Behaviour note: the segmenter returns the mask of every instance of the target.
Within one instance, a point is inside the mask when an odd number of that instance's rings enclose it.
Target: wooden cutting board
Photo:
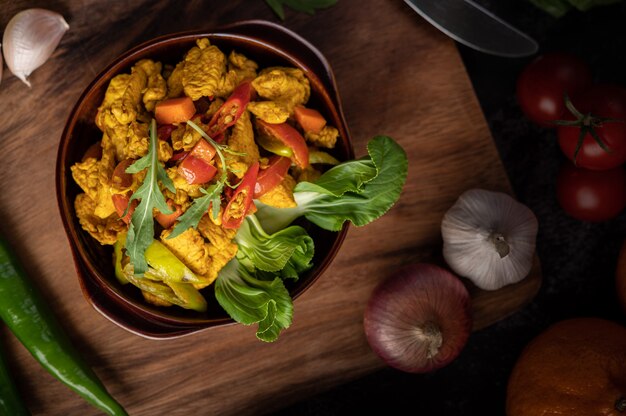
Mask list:
[[[288,12],[284,25],[302,35],[324,52],[334,69],[357,156],[365,154],[365,143],[378,133],[394,137],[409,154],[409,173],[405,190],[396,206],[383,218],[363,228],[352,227],[334,263],[314,285],[295,302],[294,324],[272,345],[255,340],[254,328],[232,325],[173,340],[158,341],[141,338],[115,326],[97,312],[83,299],[57,208],[54,187],[55,157],[62,129],[71,107],[92,78],[113,58],[136,44],[158,35],[185,30],[208,29],[238,20],[257,18],[277,20],[264,2],[214,2],[69,0],[50,3],[46,6],[66,16],[71,28],[50,60],[30,77],[32,88],[26,87],[6,70],[0,88],[0,147],[4,165],[0,171],[2,229],[79,348],[115,397],[134,415],[245,414],[266,413],[384,367],[368,346],[362,328],[363,309],[374,286],[398,267],[416,261],[439,261],[441,254],[440,219],[463,191],[475,187],[511,192],[510,185],[454,43],[412,12],[402,1],[341,1],[334,7],[313,16]],[[41,368],[6,329],[1,335],[20,389],[33,414],[90,415],[97,412]],[[482,328],[517,311],[535,296],[541,281],[538,262],[529,277],[520,283],[492,293],[473,289],[475,329]],[[33,5],[26,1],[2,2],[1,28],[18,11]]]

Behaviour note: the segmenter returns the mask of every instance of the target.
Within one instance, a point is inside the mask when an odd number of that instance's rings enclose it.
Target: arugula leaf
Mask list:
[[[408,162],[405,151],[391,138],[384,136],[377,136],[367,144],[369,156],[358,161],[346,162],[336,166],[323,174],[315,183],[301,182],[293,189],[297,206],[293,208],[274,208],[255,200],[257,209],[256,215],[265,230],[269,233],[282,229],[300,216],[304,216],[311,222],[326,230],[339,231],[346,220],[357,226],[363,226],[375,220],[387,212],[399,198],[407,176]],[[372,165],[375,169],[375,175],[372,176]]]
[[[159,187],[159,180],[170,192],[175,192],[175,187],[158,160],[158,155],[156,129],[156,122],[153,118],[150,127],[150,140],[148,153],[126,169],[127,173],[135,174],[147,168],[146,176],[140,187],[131,196],[128,204],[129,208],[133,200],[140,198],[140,202],[133,213],[127,235],[125,248],[129,256],[136,275],[143,275],[148,266],[145,257],[145,251],[152,242],[154,235],[154,228],[153,209],[156,208],[164,214],[172,213]]]
[[[219,214],[220,200],[220,196],[223,189],[223,183],[217,183],[206,189],[200,189],[205,195],[195,199],[192,205],[178,218],[178,222],[172,231],[167,237],[167,239],[174,238],[181,234],[189,228],[196,228],[203,215],[208,211],[209,207],[212,207],[211,216],[216,219]]]
[[[247,216],[235,236],[235,240],[239,248],[238,255],[241,261],[251,265],[255,268],[267,272],[280,272],[281,277],[297,279],[300,273],[310,269],[314,251],[314,241],[301,226],[290,226],[269,236],[263,229],[254,214]]]
[[[283,4],[297,11],[307,13],[311,15],[315,13],[316,9],[322,9],[330,7],[336,4],[338,0],[265,0],[268,5],[276,14],[281,20],[285,19]]]
[[[279,276],[270,281],[257,279],[251,272],[241,265],[235,257],[220,271],[215,283],[215,296],[221,306],[235,321],[247,325],[258,323],[258,327],[256,335],[261,341],[271,342],[276,340],[281,330],[288,328],[292,322],[293,310],[292,299]]]

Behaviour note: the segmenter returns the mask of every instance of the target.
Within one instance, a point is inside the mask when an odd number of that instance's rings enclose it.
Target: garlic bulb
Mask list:
[[[529,208],[515,200],[507,194],[479,189],[472,189],[463,193],[445,215],[441,224],[444,258],[452,270],[459,275],[468,278],[479,288],[487,290],[496,290],[506,285],[518,282],[528,275],[532,266],[535,251],[538,223],[535,215]]]
[[[6,63],[10,71],[30,87],[30,82],[26,79],[32,72],[43,64],[53,53],[64,34],[70,27],[60,14],[44,9],[33,8],[25,10],[15,15],[9,22],[4,32],[3,39],[4,46],[3,50]]]

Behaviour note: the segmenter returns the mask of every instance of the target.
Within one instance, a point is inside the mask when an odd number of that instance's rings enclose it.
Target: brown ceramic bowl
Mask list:
[[[341,140],[334,151],[336,157],[342,160],[352,159],[354,155],[332,71],[328,63],[319,51],[298,35],[280,26],[265,21],[245,21],[210,31],[167,35],[144,43],[122,55],[101,72],[82,94],[69,116],[58,150],[56,174],[57,196],[62,219],[71,247],[81,287],[86,299],[101,313],[110,320],[133,333],[150,338],[170,338],[188,334],[207,328],[234,323],[215,300],[212,285],[202,291],[210,307],[205,314],[176,307],[160,308],[146,303],[138,290],[131,285],[120,285],[114,275],[112,263],[112,247],[101,245],[81,228],[74,210],[74,200],[80,189],[71,176],[70,167],[79,160],[90,145],[100,139],[102,134],[96,126],[94,120],[98,107],[102,101],[109,82],[115,75],[129,71],[131,66],[140,59],[147,58],[173,64],[181,60],[198,38],[207,37],[225,53],[233,49],[246,55],[257,62],[261,68],[280,65],[301,68],[310,81],[312,91],[309,105],[320,110],[331,124],[339,129]],[[338,251],[347,231],[347,225],[338,233],[325,231],[309,224],[309,232],[315,242],[314,268],[295,282],[285,282],[294,300],[303,293],[326,269]]]

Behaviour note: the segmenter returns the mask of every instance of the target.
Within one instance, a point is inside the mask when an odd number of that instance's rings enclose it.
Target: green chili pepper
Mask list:
[[[20,341],[47,371],[75,391],[87,401],[109,415],[127,415],[126,411],[108,392],[97,376],[81,357],[47,304],[43,300],[12,253],[7,242],[0,238],[0,317]]]
[[[14,384],[8,369],[6,361],[4,357],[4,352],[0,345],[0,415],[21,416],[29,416],[30,412],[29,411],[23,402]]]

